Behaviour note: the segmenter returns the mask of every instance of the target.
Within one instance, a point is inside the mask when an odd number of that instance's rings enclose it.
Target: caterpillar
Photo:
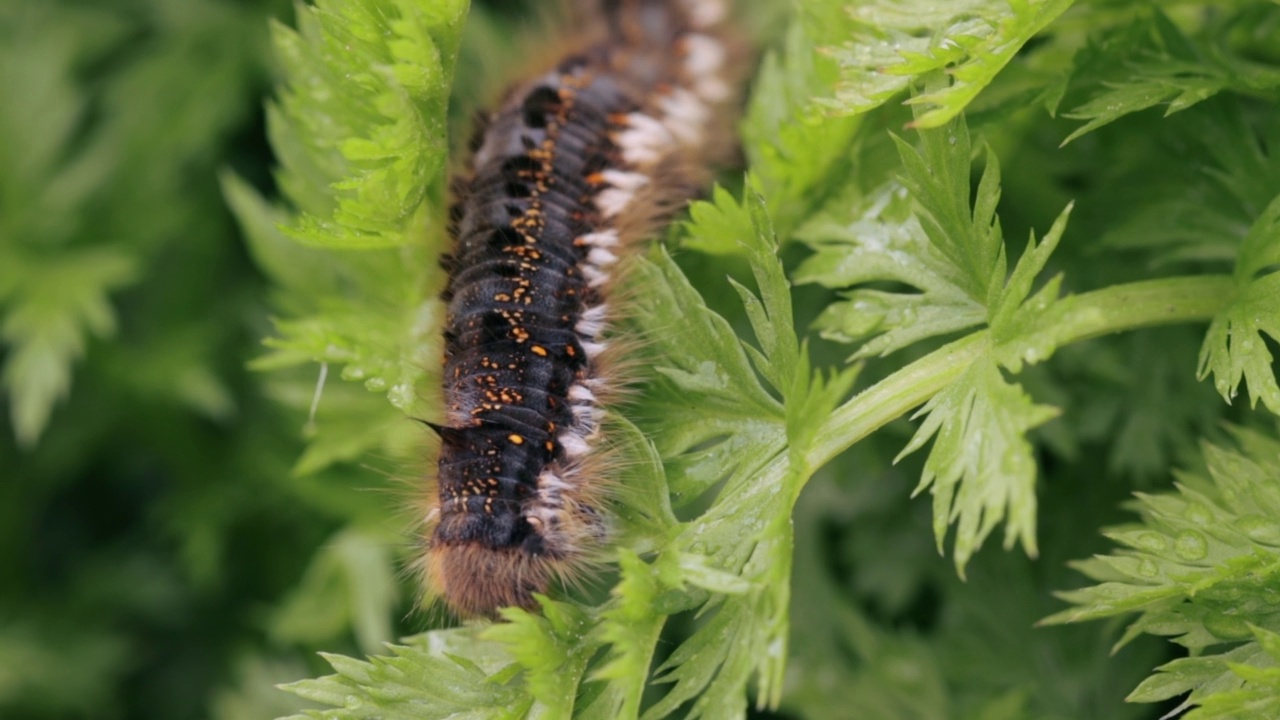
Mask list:
[[[618,385],[610,364],[617,348],[605,332],[618,314],[609,299],[620,259],[705,186],[710,170],[732,151],[727,114],[735,99],[735,45],[727,28],[725,0],[603,0],[576,46],[546,72],[514,86],[477,132],[468,169],[454,181],[456,198],[451,217],[452,252],[446,260],[443,396],[446,422],[435,427],[440,439],[435,492],[428,501],[424,566],[428,597],[438,597],[459,617],[494,617],[503,606],[534,607],[534,595],[572,578],[598,558],[607,538],[608,464],[601,440],[602,399]]]

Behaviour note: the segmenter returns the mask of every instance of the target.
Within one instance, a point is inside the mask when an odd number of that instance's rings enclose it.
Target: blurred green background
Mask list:
[[[385,521],[396,498],[386,471],[354,463],[303,477],[291,471],[303,452],[314,369],[299,378],[254,373],[247,366],[271,331],[269,286],[251,262],[221,190],[218,175],[232,173],[274,197],[263,107],[273,82],[268,18],[293,23],[289,0],[0,0],[0,344],[5,412],[0,417],[0,718],[269,718],[300,706],[272,684],[321,673],[315,650],[370,653],[412,625],[393,559],[404,527]]]

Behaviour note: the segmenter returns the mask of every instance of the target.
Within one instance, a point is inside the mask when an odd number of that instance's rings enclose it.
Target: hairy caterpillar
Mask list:
[[[445,424],[436,428],[441,440],[436,489],[427,516],[425,571],[428,590],[461,616],[491,616],[503,606],[531,607],[553,581],[571,578],[597,554],[608,533],[602,502],[608,475],[600,448],[601,397],[611,389],[610,344],[604,333],[615,311],[607,301],[619,257],[704,186],[709,168],[731,148],[725,109],[733,103],[736,57],[725,26],[726,0],[603,0],[581,41],[548,72],[515,86],[479,133],[467,177],[457,179],[452,231],[454,246],[448,267],[444,378]]]

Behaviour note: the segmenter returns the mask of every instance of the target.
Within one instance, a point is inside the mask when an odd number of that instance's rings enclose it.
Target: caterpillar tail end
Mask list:
[[[538,607],[534,595],[546,592],[554,575],[546,563],[519,548],[496,549],[477,543],[434,544],[427,556],[427,584],[431,596],[439,599],[459,618],[496,619],[501,608],[512,606],[532,610]]]

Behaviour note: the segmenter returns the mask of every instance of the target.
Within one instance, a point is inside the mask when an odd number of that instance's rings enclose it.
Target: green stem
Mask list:
[[[1235,287],[1231,277],[1215,275],[1183,277],[1133,283],[1068,297],[1058,302],[1044,319],[1042,332],[1048,335],[1056,346],[1132,329],[1167,324],[1211,319],[1231,297]],[[872,432],[920,405],[954,381],[989,348],[989,333],[984,329],[951,343],[905,367],[855,396],[834,411],[818,432],[805,457],[811,468],[819,468]]]

